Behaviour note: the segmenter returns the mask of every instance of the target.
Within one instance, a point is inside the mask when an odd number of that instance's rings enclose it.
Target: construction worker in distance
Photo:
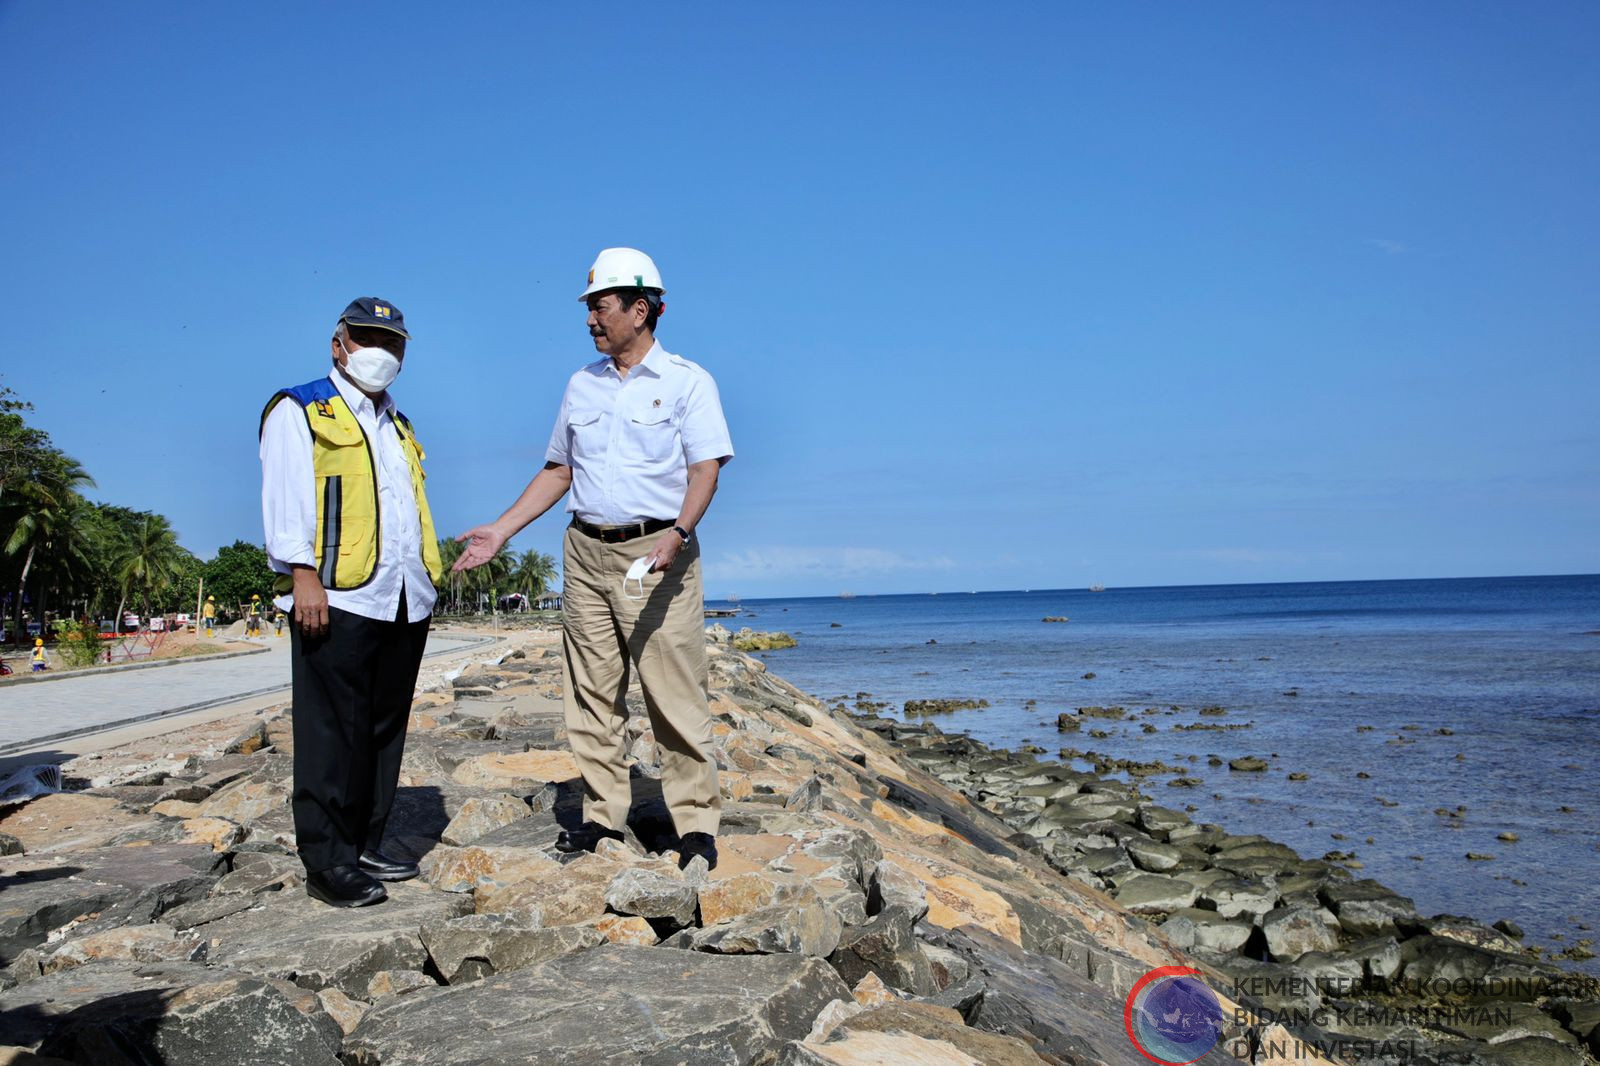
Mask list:
[[[306,894],[333,907],[355,907],[380,903],[388,897],[383,883],[417,878],[420,866],[405,854],[385,854],[384,841],[396,796],[414,689],[443,569],[425,487],[424,450],[391,390],[404,364],[414,362],[402,311],[387,300],[363,296],[350,303],[335,322],[321,377],[277,391],[268,402],[261,419],[262,505],[268,562],[276,574],[276,605],[290,612],[294,789],[291,800],[297,851],[306,871]]]
[[[276,637],[281,638],[284,634],[284,629],[286,614],[281,608],[275,610],[273,619],[274,623]]]
[[[32,672],[42,672],[48,668],[48,659],[42,638],[36,638],[31,656]]]
[[[714,868],[721,803],[712,739],[699,541],[694,533],[716,490],[720,469],[734,454],[714,378],[698,364],[663,349],[653,334],[664,308],[662,279],[652,258],[635,248],[607,248],[598,255],[580,298],[587,311],[587,332],[599,357],[570,376],[546,452],[545,462],[517,500],[494,522],[468,530],[455,571],[483,565],[512,537],[564,498],[571,520],[564,537],[563,643],[564,715],[571,749],[586,789],[580,824],[563,828],[554,845],[562,852],[594,851],[602,839],[622,840],[631,800],[626,698],[630,675],[637,674],[661,759],[661,786],[678,839],[679,867],[698,859]]]
[[[202,625],[205,636],[209,638],[214,637],[216,617],[216,608],[214,596],[208,596],[206,601],[202,608]]]
[[[261,637],[261,624],[263,610],[259,594],[253,594],[248,611],[247,636]]]

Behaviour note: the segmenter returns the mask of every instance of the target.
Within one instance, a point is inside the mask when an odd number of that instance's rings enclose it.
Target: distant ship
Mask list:
[[[854,599],[856,595],[855,593],[848,591],[843,591],[839,594],[839,598],[844,599]]]
[[[1089,592],[1104,592],[1106,589],[1103,584],[1094,584],[1089,587]]]

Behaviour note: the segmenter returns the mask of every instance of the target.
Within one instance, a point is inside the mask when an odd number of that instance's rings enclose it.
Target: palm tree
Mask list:
[[[461,575],[453,571],[452,567],[464,549],[464,545],[453,537],[438,538],[437,545],[443,568],[443,573],[437,586],[439,592],[442,596],[448,588],[452,613],[460,596],[461,584]]]
[[[511,577],[514,586],[528,596],[531,601],[536,601],[550,586],[557,574],[557,564],[552,556],[530,549],[516,557]]]
[[[23,598],[29,573],[40,549],[51,552],[54,534],[69,523],[79,488],[93,486],[95,482],[77,460],[53,449],[41,453],[35,475],[17,488],[14,499],[20,499],[21,512],[4,544],[4,553],[14,555],[26,548],[18,585],[17,614],[18,632],[22,631]]]
[[[151,592],[161,592],[172,583],[179,571],[182,561],[183,551],[167,519],[160,515],[144,512],[130,532],[128,544],[116,567],[116,576],[122,592],[122,599],[117,612],[117,631],[120,632],[122,612],[130,593],[136,590],[140,591],[145,614],[149,613]]]
[[[468,586],[476,593],[475,600],[481,601],[481,595],[486,593],[492,596],[497,590],[506,586],[513,569],[513,558],[503,547],[494,556],[468,573]]]

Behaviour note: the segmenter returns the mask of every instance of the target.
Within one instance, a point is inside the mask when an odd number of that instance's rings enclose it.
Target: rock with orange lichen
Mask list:
[[[423,878],[437,889],[448,892],[470,892],[482,885],[504,885],[533,879],[559,870],[561,864],[541,851],[525,848],[470,845],[462,848],[443,846],[433,849],[419,863]]]
[[[451,774],[452,780],[459,784],[472,787],[514,790],[551,782],[564,781],[578,776],[577,764],[570,752],[538,749],[519,752],[481,755],[465,760]]]
[[[611,943],[645,946],[655,945],[660,939],[649,922],[642,917],[614,915],[608,914],[595,921],[593,926]]]
[[[491,882],[480,886],[474,894],[476,913],[504,913],[536,915],[544,926],[592,922],[606,913],[606,893],[612,881],[624,868],[621,864],[593,855],[583,855],[553,871],[510,883]]]

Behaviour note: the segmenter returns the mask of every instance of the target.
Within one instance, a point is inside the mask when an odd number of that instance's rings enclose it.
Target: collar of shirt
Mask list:
[[[347,379],[336,368],[330,372],[329,377],[353,412],[359,415],[368,411],[379,421],[385,413],[391,413],[395,406],[391,395],[386,390],[378,403],[374,404],[371,398]]]
[[[630,371],[630,376],[643,369],[656,378],[662,377],[660,366],[669,357],[656,340],[643,360]],[[614,360],[609,356],[593,364],[602,376],[607,373],[621,380],[622,376],[617,370]]]

